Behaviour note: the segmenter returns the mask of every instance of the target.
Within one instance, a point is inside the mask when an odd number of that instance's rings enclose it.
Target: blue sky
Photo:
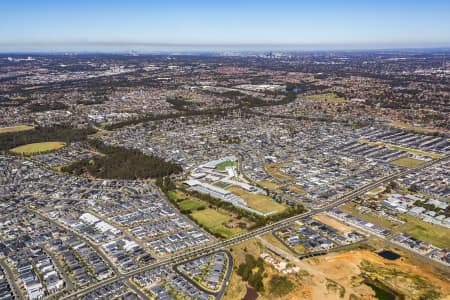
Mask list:
[[[161,47],[211,45],[220,48],[226,45],[272,47],[288,46],[292,48],[377,48],[450,46],[450,0],[408,0],[333,0],[283,0],[273,1],[239,0],[215,1],[187,0],[183,1],[171,0],[158,1],[142,0],[2,0],[0,11],[0,49],[12,49],[16,50],[38,48],[42,49],[101,48],[143,48],[156,45]]]

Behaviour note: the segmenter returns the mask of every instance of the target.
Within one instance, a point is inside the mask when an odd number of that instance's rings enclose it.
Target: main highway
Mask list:
[[[179,263],[221,250],[267,233],[284,228],[293,222],[308,218],[312,216],[336,207],[354,199],[379,186],[389,182],[399,177],[415,172],[419,171],[430,166],[447,160],[450,156],[428,162],[418,167],[408,169],[389,175],[358,188],[340,197],[333,201],[317,207],[313,208],[306,212],[269,224],[265,226],[243,234],[238,235],[229,239],[211,244],[191,248],[179,254],[163,259],[161,259],[147,265],[126,273],[116,273],[117,276],[102,281],[83,289],[77,290],[61,299],[78,299],[82,296],[117,281],[125,281],[134,276],[145,271],[157,268]]]

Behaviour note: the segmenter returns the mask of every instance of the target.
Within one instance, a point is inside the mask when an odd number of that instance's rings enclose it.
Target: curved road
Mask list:
[[[220,241],[212,244],[189,249],[184,252],[165,259],[154,262],[148,265],[118,276],[118,277],[108,279],[95,284],[87,288],[76,291],[61,299],[78,299],[83,295],[119,280],[123,281],[144,271],[164,266],[180,263],[201,256],[213,253],[219,250],[222,250],[242,242],[275,230],[281,229],[298,220],[307,218],[319,213],[324,212],[347,202],[381,185],[391,181],[398,177],[426,168],[434,164],[447,160],[450,156],[447,156],[441,159],[432,161],[415,168],[407,169],[402,171],[385,177],[365,185],[346,194],[338,198],[334,201],[301,214],[287,218],[282,220],[234,237],[224,241]]]
[[[227,257],[227,268],[225,276],[222,282],[223,282],[222,286],[220,290],[216,292],[213,292],[207,289],[200,285],[182,272],[178,270],[178,266],[184,263],[186,263],[186,261],[172,266],[172,269],[177,273],[182,276],[188,281],[199,289],[209,294],[214,295],[215,299],[218,300],[222,298],[224,294],[233,270],[233,258],[231,254],[228,250],[221,250],[214,253],[220,252],[224,252]],[[200,257],[193,258],[190,260],[193,260],[202,257],[200,256]]]

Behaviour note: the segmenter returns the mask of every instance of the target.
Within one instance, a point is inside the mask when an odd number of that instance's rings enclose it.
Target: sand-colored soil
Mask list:
[[[298,299],[349,299],[352,294],[359,299],[374,299],[374,292],[366,285],[362,283],[362,277],[358,276],[362,271],[361,266],[364,260],[377,267],[381,272],[375,276],[380,280],[384,281],[396,290],[404,294],[410,299],[417,299],[427,290],[432,290],[439,291],[442,296],[440,299],[449,299],[450,291],[450,280],[438,273],[432,266],[414,263],[409,260],[404,258],[393,261],[387,260],[370,251],[364,250],[358,250],[341,253],[336,253],[309,259],[304,262],[310,265],[309,271],[313,276],[310,284],[305,283],[304,291],[299,290],[298,293],[309,291],[309,296]],[[326,288],[327,278],[337,283],[345,289],[345,295],[341,298],[338,293]],[[413,278],[420,280],[425,280],[430,286],[420,291],[415,284]],[[386,270],[392,270],[398,273],[394,277],[387,276]]]
[[[233,247],[233,255],[236,260],[235,268],[243,259],[244,255],[248,253],[257,256],[262,250],[274,253],[285,258],[293,265],[299,266],[301,270],[298,274],[287,275],[289,279],[295,283],[295,291],[281,298],[275,298],[266,291],[258,296],[258,300],[280,299],[285,300],[301,299],[310,300],[354,300],[358,299],[371,300],[376,300],[374,291],[368,285],[364,284],[362,274],[366,274],[373,279],[377,279],[386,284],[396,291],[405,295],[407,299],[416,299],[428,292],[435,291],[439,293],[440,297],[435,299],[450,299],[450,284],[449,275],[437,270],[430,265],[419,262],[406,253],[400,252],[401,258],[394,261],[388,260],[369,250],[356,250],[334,253],[323,256],[300,260],[265,237],[259,239],[247,241],[242,244]],[[225,299],[241,299],[245,293],[246,283],[242,282],[237,274],[233,274]],[[269,278],[278,272],[267,265],[266,267],[268,278],[264,280],[265,286]],[[329,217],[321,215],[318,219],[327,223],[334,220]],[[348,229],[331,222],[333,226],[344,231]],[[382,247],[382,243],[376,247]]]
[[[333,218],[323,214],[320,214],[313,217],[313,218],[337,230],[342,234],[350,232],[355,231],[355,229],[340,222]]]

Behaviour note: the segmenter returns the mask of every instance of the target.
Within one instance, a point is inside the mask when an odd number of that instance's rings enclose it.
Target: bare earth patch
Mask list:
[[[328,216],[323,214],[320,214],[313,217],[313,218],[323,223],[336,229],[341,233],[346,233],[351,232],[356,230],[351,227],[346,225]]]
[[[362,279],[359,275],[362,271],[363,260],[380,268],[380,270],[394,270],[398,274],[393,278],[388,277],[387,273],[380,272],[376,277],[381,281],[386,280],[389,285],[412,299],[416,299],[427,290],[418,290],[417,287],[412,288],[414,284],[412,278],[418,278],[418,280],[428,282],[432,289],[441,293],[443,300],[450,292],[450,279],[440,276],[432,266],[416,263],[404,258],[393,261],[387,260],[370,251],[364,250],[358,250],[331,254],[325,256],[308,259],[307,262],[313,265],[319,276],[313,282],[317,285],[312,289],[311,299],[336,299],[337,293],[327,295],[326,298],[320,298],[325,291],[322,284],[323,279],[319,274],[340,284],[346,291],[344,297],[338,299],[348,299],[352,293],[360,299],[374,299],[374,292],[366,285],[362,283]]]

